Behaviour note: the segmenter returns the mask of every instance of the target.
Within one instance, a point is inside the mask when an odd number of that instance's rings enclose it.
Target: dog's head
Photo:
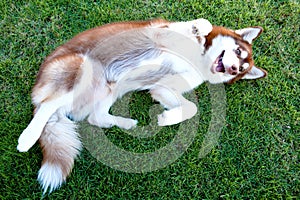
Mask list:
[[[205,54],[209,59],[209,63],[210,67],[209,72],[208,81],[212,83],[221,83],[223,82],[232,83],[240,79],[256,79],[265,77],[268,73],[264,70],[255,66],[252,55],[252,42],[262,33],[263,29],[260,27],[251,27],[235,31],[224,28],[225,27],[214,26],[211,32],[206,36],[205,49]]]

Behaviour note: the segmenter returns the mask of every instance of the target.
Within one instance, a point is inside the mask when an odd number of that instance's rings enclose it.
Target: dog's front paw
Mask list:
[[[207,35],[212,31],[213,27],[212,25],[208,20],[204,19],[200,18],[202,19],[199,19],[192,21],[192,33],[198,36],[205,36]]]

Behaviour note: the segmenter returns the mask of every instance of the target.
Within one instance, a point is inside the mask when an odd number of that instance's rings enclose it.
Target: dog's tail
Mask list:
[[[49,193],[61,186],[61,185],[66,179],[66,178],[70,173],[74,164],[74,160],[78,155],[81,149],[81,142],[78,134],[76,131],[76,125],[72,120],[68,119],[66,115],[61,113],[58,110],[49,120],[45,127],[41,136],[39,140],[41,147],[43,151],[43,159],[41,168],[38,174],[38,179],[43,189],[45,194],[49,188]]]

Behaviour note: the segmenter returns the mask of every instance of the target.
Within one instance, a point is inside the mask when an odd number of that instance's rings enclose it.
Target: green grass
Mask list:
[[[16,149],[18,137],[31,120],[33,108],[31,104],[30,93],[36,74],[43,59],[58,46],[83,30],[114,21],[131,20],[139,20],[160,17],[170,20],[181,21],[203,17],[217,25],[221,25],[235,29],[256,25],[264,27],[265,31],[254,44],[254,54],[256,65],[264,68],[270,73],[266,79],[255,81],[241,81],[237,84],[225,86],[227,97],[226,124],[222,131],[218,144],[206,157],[198,160],[198,154],[210,121],[210,96],[206,85],[201,85],[195,93],[199,99],[200,125],[195,140],[184,154],[175,162],[160,170],[146,173],[136,174],[118,171],[107,166],[100,162],[85,148],[82,152],[80,158],[76,161],[74,169],[66,184],[45,198],[51,199],[220,199],[296,199],[300,195],[299,172],[300,109],[299,24],[300,6],[297,0],[275,1],[229,1],[225,0],[211,1],[192,0],[188,1],[157,1],[105,0],[96,2],[85,0],[63,1],[16,1],[2,0],[0,4],[1,33],[0,42],[0,85],[1,89],[0,120],[1,139],[0,146],[1,154],[0,175],[0,199],[38,199],[43,195],[36,179],[42,158],[41,149],[36,144],[28,153],[18,153]],[[116,128],[106,130],[107,137],[115,144],[128,151],[147,152],[163,147],[175,137],[178,126],[171,126],[153,137],[141,139],[130,136]],[[148,109],[153,103],[146,93],[136,93],[131,103],[131,114],[140,120],[142,125],[149,123]]]

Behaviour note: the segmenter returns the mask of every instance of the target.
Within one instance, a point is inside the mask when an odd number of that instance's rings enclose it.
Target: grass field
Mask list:
[[[0,4],[1,33],[0,42],[0,86],[1,90],[0,121],[1,140],[0,145],[1,154],[0,167],[0,199],[38,199],[42,197],[42,192],[36,179],[42,158],[41,150],[37,144],[27,153],[19,153],[16,149],[18,137],[31,120],[33,108],[31,103],[30,94],[39,67],[44,58],[59,45],[81,31],[110,22],[126,20],[140,20],[160,17],[168,20],[181,21],[199,18],[206,18],[216,25],[221,25],[235,29],[256,25],[263,26],[264,32],[254,43],[254,57],[257,65],[267,70],[269,74],[267,78],[255,81],[242,81],[233,85],[226,85],[226,124],[223,128],[217,146],[203,158],[199,159],[198,154],[211,118],[210,93],[205,83],[195,90],[199,103],[200,121],[196,137],[185,153],[177,160],[164,168],[146,173],[129,173],[116,170],[97,160],[87,149],[83,150],[67,182],[60,189],[45,197],[45,199],[298,199],[300,194],[300,171],[299,153],[300,131],[300,78],[299,55],[300,45],[299,24],[300,8],[299,1],[259,0],[239,1],[220,0],[214,1],[201,0],[180,1],[152,0],[142,1],[124,0],[118,1],[114,0],[92,1],[85,0],[63,1],[46,1],[42,0],[20,1],[2,0]],[[151,138],[137,138],[129,135],[116,128],[106,130],[107,137],[116,145],[128,151],[139,152],[149,152],[163,147],[175,137],[178,126],[171,126]],[[148,109],[153,103],[146,92],[139,92],[134,94],[130,108],[133,117],[145,124],[149,121]]]

